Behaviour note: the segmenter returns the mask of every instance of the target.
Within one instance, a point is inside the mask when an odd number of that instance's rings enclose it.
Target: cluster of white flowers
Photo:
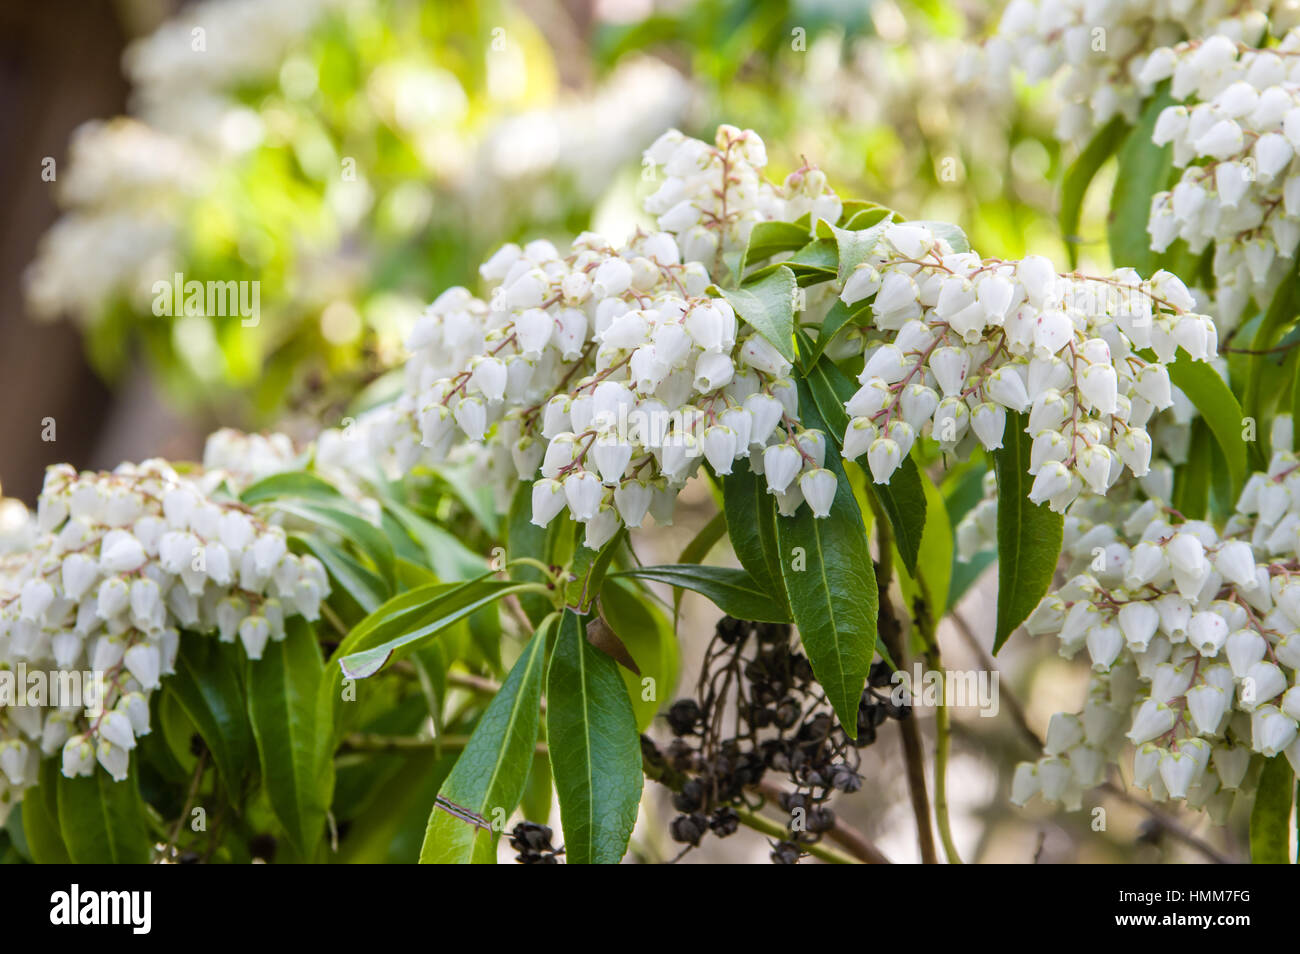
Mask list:
[[[1035,794],[1077,808],[1084,791],[1102,782],[1106,766],[1119,758],[1127,743],[1135,747],[1132,778],[1156,799],[1180,798],[1221,820],[1232,806],[1233,792],[1252,786],[1251,759],[1284,756],[1300,771],[1300,687],[1300,532],[1300,459],[1292,450],[1292,419],[1280,415],[1272,431],[1275,453],[1267,472],[1253,474],[1222,534],[1202,520],[1183,521],[1154,499],[1135,507],[1122,527],[1125,536],[1100,523],[1086,536],[1085,549],[1096,554],[1086,570],[1043,599],[1025,625],[1031,634],[1057,634],[1064,657],[1086,648],[1094,672],[1082,714],[1058,713],[1051,721],[1042,760],[1017,766],[1012,797],[1020,805]]]
[[[24,788],[34,783],[39,759],[62,750],[63,773],[70,777],[92,773],[97,760],[116,780],[124,779],[136,737],[149,732],[149,695],[173,669],[182,633],[216,633],[222,642],[240,642],[251,659],[260,658],[269,640],[283,639],[285,618],[297,614],[314,621],[330,588],[324,568],[314,557],[290,554],[283,529],[269,525],[239,503],[213,499],[163,461],[153,460],[137,465],[125,464],[110,473],[77,473],[66,464],[49,468],[35,518],[38,535],[30,549],[0,559],[0,667],[9,675],[41,673],[49,690],[42,701],[10,695],[0,704],[0,805],[12,805]],[[71,700],[53,697],[60,673],[89,673],[103,678],[103,697]]]
[[[763,141],[755,132],[722,124],[712,144],[687,137],[675,129],[663,134],[645,153],[646,160],[663,168],[666,179],[645,202],[646,211],[656,216],[659,227],[675,236],[684,260],[712,265],[721,253],[746,248],[753,225],[761,221],[794,221],[806,214],[815,221],[838,222],[843,203],[828,186],[824,172],[809,166],[790,174],[781,186],[774,186],[762,176],[768,159]]]
[[[639,232],[619,250],[591,232],[579,236],[565,256],[546,240],[502,247],[479,270],[491,289],[487,302],[458,287],[442,294],[412,331],[405,391],[381,432],[403,469],[445,456],[458,436],[489,445],[492,465],[505,479],[533,480],[533,520],[543,526],[567,507],[593,549],[603,544],[624,524],[637,527],[649,511],[658,523],[670,523],[677,493],[706,460],[716,473],[730,474],[734,461],[747,457],[789,514],[806,499],[816,515],[827,516],[835,489],[835,476],[825,469],[826,435],[800,428],[792,365],[768,340],[740,325],[730,303],[707,292],[712,280],[706,261],[745,241],[754,223],[778,215],[839,219],[840,205],[816,170],[801,170],[777,188],[761,179],[766,150],[756,133],[723,126],[712,145],[670,131],[647,152],[670,176],[649,202],[665,232]]]
[[[1184,170],[1175,188],[1154,195],[1148,226],[1153,250],[1163,252],[1178,238],[1198,254],[1213,243],[1216,313],[1223,331],[1235,327],[1251,299],[1264,308],[1292,266],[1300,235],[1300,182],[1295,155],[1300,143],[1300,30],[1289,32],[1275,48],[1251,49],[1224,34],[1153,51],[1140,74],[1151,83],[1170,78],[1172,96],[1187,103],[1167,107],[1159,116],[1152,135],[1156,145],[1172,144],[1174,164]]]
[[[1082,141],[1117,114],[1132,123],[1156,82],[1143,72],[1152,51],[1189,39],[1217,33],[1236,41],[1256,42],[1271,25],[1276,29],[1296,24],[1298,12],[1292,4],[1270,0],[1024,0],[1011,0],[1004,12],[996,35],[982,46],[969,49],[960,66],[960,73],[972,77],[987,71],[1005,70],[1010,63],[1022,67],[1029,82],[1040,83],[1060,73],[1059,94],[1064,104],[1057,120],[1057,136],[1063,141]]]
[[[845,404],[851,420],[843,441],[846,458],[865,455],[876,483],[887,482],[927,423],[943,449],[961,454],[978,444],[989,450],[1002,446],[1008,410],[1028,413],[1027,433],[1034,437],[1030,472],[1035,478],[1030,498],[1061,513],[1082,491],[1104,494],[1126,467],[1139,477],[1149,470],[1153,443],[1144,426],[1155,411],[1174,405],[1167,369],[1180,347],[1196,361],[1214,357],[1218,340],[1213,320],[1191,311],[1195,301],[1180,279],[1163,270],[1145,282],[1131,269],[1119,269],[1107,278],[1059,274],[1047,259],[1032,255],[1018,262],[983,259],[973,252],[954,252],[949,242],[921,223],[887,225],[872,254],[847,276],[840,298],[850,306],[874,295],[870,308],[875,330],[887,333],[884,342],[868,349],[858,392]],[[1147,362],[1136,352],[1150,348],[1157,361]]]

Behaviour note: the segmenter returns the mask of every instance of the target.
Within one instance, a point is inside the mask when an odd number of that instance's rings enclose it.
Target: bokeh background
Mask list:
[[[302,440],[385,392],[408,325],[443,287],[475,281],[475,264],[504,240],[569,237],[588,226],[616,237],[635,228],[648,189],[639,152],[670,125],[706,138],[720,121],[757,129],[767,142],[773,180],[811,160],[842,195],[876,200],[912,217],[960,222],[977,249],[1009,258],[1031,251],[1064,258],[1053,206],[1064,162],[1071,158],[1052,138],[1053,98],[1000,76],[959,76],[960,50],[991,31],[1001,4],[981,0],[47,0],[0,5],[0,180],[6,193],[0,235],[0,480],[4,495],[33,503],[46,466],[59,460],[95,469],[142,457],[198,458],[204,436],[219,426],[282,430]],[[1055,711],[1078,707],[1087,671],[1021,639],[1000,654],[1004,693],[997,717],[958,709],[950,785],[956,839],[966,861],[1198,861],[1242,857],[1241,820],[1216,830],[1198,815],[1158,816],[1113,793],[1089,801],[1106,809],[1105,831],[1095,831],[1093,814],[1013,809],[1006,800],[1013,763],[1038,754],[1029,741]],[[895,861],[918,858],[896,727],[889,725],[863,759],[866,787],[838,808]],[[152,314],[153,282],[181,272],[187,279],[260,282],[260,322]],[[948,668],[986,669],[995,591],[987,575],[972,586],[939,636]],[[682,605],[683,686],[689,685],[717,612],[689,594]],[[648,556],[671,559],[711,515],[708,495],[698,489],[672,537],[636,539]],[[635,857],[658,861],[676,854],[664,830],[671,809],[654,793],[633,843]],[[684,861],[765,860],[768,846],[750,832],[690,853]],[[1101,211],[1088,205],[1081,228],[1084,265],[1106,266]]]

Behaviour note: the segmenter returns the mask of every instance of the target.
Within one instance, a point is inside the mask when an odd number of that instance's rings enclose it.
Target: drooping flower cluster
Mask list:
[[[1218,33],[1235,41],[1256,42],[1272,27],[1280,30],[1296,24],[1295,6],[1271,0],[1124,0],[1011,0],[1004,12],[996,35],[980,47],[969,50],[960,70],[970,76],[1016,64],[1022,67],[1030,83],[1038,83],[1060,73],[1059,92],[1064,104],[1057,119],[1057,137],[1063,141],[1083,141],[1117,114],[1135,122],[1143,100],[1152,93],[1155,81],[1143,72],[1152,51],[1191,38]]]
[[[870,255],[846,278],[841,297],[849,306],[875,295],[870,307],[874,328],[887,333],[882,343],[868,350],[858,392],[845,405],[852,419],[843,441],[846,458],[866,457],[876,483],[887,482],[927,423],[944,450],[961,454],[978,443],[987,449],[1002,447],[1008,411],[1028,413],[1026,432],[1033,437],[1030,473],[1035,477],[1030,497],[1061,513],[1081,492],[1105,493],[1126,467],[1139,477],[1148,471],[1153,445],[1145,426],[1154,412],[1174,404],[1166,365],[1180,348],[1197,361],[1213,357],[1218,340],[1212,319],[1192,312],[1194,300],[1179,278],[1163,270],[1145,282],[1130,268],[1097,278],[1058,274],[1048,260],[1034,255],[1017,262],[983,259],[973,252],[954,252],[949,243],[923,224],[890,224]],[[1157,359],[1151,363],[1137,353],[1149,348]]]
[[[1205,521],[1183,520],[1152,500],[1137,508],[1089,567],[1042,601],[1025,625],[1032,634],[1055,633],[1067,658],[1086,648],[1094,671],[1085,708],[1079,715],[1059,714],[1051,720],[1043,759],[1016,767],[1013,798],[1021,804],[1036,793],[1077,808],[1084,791],[1102,782],[1107,764],[1118,760],[1127,743],[1135,747],[1132,778],[1156,799],[1181,798],[1221,819],[1231,807],[1234,791],[1251,787],[1251,759],[1285,756],[1300,769],[1300,688],[1296,687],[1300,653],[1300,459],[1292,450],[1291,419],[1282,415],[1273,427],[1274,455],[1267,472],[1253,474],[1222,534]]]
[[[806,499],[819,517],[828,514],[836,479],[825,467],[826,435],[800,428],[791,363],[767,340],[739,322],[730,303],[707,292],[717,255],[744,243],[754,222],[777,215],[839,218],[839,203],[816,170],[801,170],[778,189],[760,179],[766,152],[758,135],[723,126],[713,146],[670,131],[646,155],[664,163],[670,177],[650,201],[665,232],[639,233],[618,250],[592,232],[579,236],[565,256],[546,240],[503,247],[480,268],[491,289],[487,301],[456,287],[439,296],[410,336],[405,389],[382,435],[404,470],[422,459],[440,459],[460,437],[489,445],[497,472],[533,481],[533,520],[544,525],[566,508],[585,528],[586,545],[599,548],[622,524],[637,527],[648,511],[659,522],[670,522],[677,492],[705,461],[719,474],[729,474],[736,459],[748,457],[788,514]]]
[[[1294,160],[1300,141],[1300,31],[1292,31],[1275,47],[1255,50],[1221,34],[1153,52],[1141,75],[1152,82],[1170,78],[1172,96],[1187,103],[1164,108],[1152,132],[1155,145],[1172,144],[1173,162],[1184,171],[1175,188],[1154,195],[1148,226],[1153,250],[1162,252],[1180,238],[1197,254],[1212,244],[1216,307],[1224,331],[1236,325],[1251,299],[1264,308],[1291,267],[1300,238],[1300,180]]]
[[[10,679],[0,697],[0,814],[35,780],[39,758],[61,751],[64,775],[90,775],[97,761],[116,779],[124,779],[136,737],[149,732],[149,695],[174,668],[182,633],[216,633],[221,642],[240,642],[250,659],[260,658],[269,640],[283,639],[285,618],[297,614],[314,621],[330,586],[324,569],[314,557],[290,554],[283,529],[267,524],[243,505],[210,497],[164,462],[155,460],[105,473],[77,473],[67,465],[52,466],[47,473],[36,516],[37,537],[31,550],[0,558],[0,667]],[[82,674],[81,690],[68,699],[62,694],[70,674]],[[32,694],[37,681],[44,687],[39,696]],[[89,688],[102,680],[102,693]]]

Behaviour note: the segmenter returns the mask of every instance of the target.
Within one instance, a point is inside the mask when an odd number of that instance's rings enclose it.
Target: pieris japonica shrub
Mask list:
[[[507,241],[437,294],[406,336],[396,395],[367,394],[344,424],[300,445],[281,434],[214,433],[200,463],[150,461],[99,475],[53,466],[34,514],[6,503],[0,518],[0,674],[91,675],[95,699],[5,700],[0,710],[0,812],[17,810],[34,860],[413,860],[482,863],[512,852],[523,863],[612,863],[626,856],[647,792],[662,788],[673,809],[665,840],[682,852],[747,827],[770,837],[772,861],[888,859],[841,823],[835,805],[867,785],[860,754],[890,719],[919,743],[911,696],[891,691],[914,659],[940,670],[938,628],[972,581],[965,565],[995,551],[999,567],[992,649],[1045,636],[1090,676],[1080,697],[1058,699],[1037,761],[1002,766],[1013,802],[1082,810],[1101,786],[1132,786],[1144,804],[1174,801],[1219,823],[1249,811],[1255,860],[1291,860],[1269,832],[1288,827],[1300,757],[1300,467],[1291,427],[1300,399],[1296,239],[1290,15],[1267,3],[1054,4],[1012,0],[997,35],[969,57],[1023,63],[1032,81],[1062,72],[1060,133],[1074,159],[1062,182],[1061,220],[1069,261],[972,249],[962,228],[841,195],[813,161],[774,178],[759,134],[725,124],[706,140],[668,130],[646,149],[644,218],[625,235]],[[1111,155],[1117,167],[1108,225],[1111,267],[1079,266],[1084,195]],[[712,515],[674,563],[652,562],[687,493]],[[943,797],[918,798],[918,830],[937,828],[948,861],[960,860]],[[684,589],[703,596],[723,617],[706,639],[677,610]],[[933,786],[944,791],[951,725],[938,704]],[[678,686],[679,642],[705,648],[696,686]],[[211,828],[190,823],[195,807],[213,815]]]

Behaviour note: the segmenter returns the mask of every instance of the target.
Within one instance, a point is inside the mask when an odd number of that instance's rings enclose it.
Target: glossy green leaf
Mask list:
[[[602,588],[599,604],[600,615],[622,643],[640,671],[639,675],[620,666],[620,674],[627,688],[639,729],[644,731],[662,706],[671,699],[676,686],[679,664],[679,648],[672,624],[666,616],[645,594],[626,582],[607,578]]]
[[[868,487],[880,503],[890,523],[899,554],[909,574],[915,575],[919,550],[926,520],[926,499],[918,469],[909,454],[894,473],[887,484],[868,483]],[[852,380],[824,355],[808,371],[804,381],[822,419],[827,425],[827,436],[834,448],[842,448],[843,436],[849,421],[844,405],[857,389]],[[807,338],[801,334],[801,350],[807,343]]]
[[[616,864],[624,855],[637,815],[643,784],[641,746],[636,721],[616,663],[586,642],[584,619],[568,609],[562,615],[548,673],[546,727],[550,756],[560,807],[567,862]]]
[[[523,796],[538,736],[541,698],[548,635],[557,619],[551,616],[534,635],[478,723],[438,794],[443,799],[492,823],[508,818]],[[420,857],[420,863],[494,863],[498,832],[466,822],[435,804],[431,811]]]
[[[289,498],[301,498],[328,505],[347,504],[346,499],[332,484],[313,474],[302,471],[276,473],[257,481],[245,489],[239,496],[243,503],[250,505]]]
[[[829,517],[816,519],[808,506],[801,506],[793,517],[777,517],[780,566],[792,614],[811,665],[845,731],[856,738],[857,710],[876,646],[879,593],[862,517],[853,490],[836,454],[827,453],[826,466],[837,478],[837,488]],[[806,426],[825,428],[815,411],[806,387],[800,387],[800,402]]]
[[[382,530],[364,518],[339,506],[333,506],[309,500],[294,499],[290,500],[276,500],[273,505],[277,509],[330,531],[354,546],[374,563],[376,571],[384,583],[387,591],[384,595],[390,595],[395,581],[394,552],[391,544]]]
[[[1035,505],[1028,498],[1033,480],[1029,475],[1031,440],[1024,432],[1025,418],[1023,414],[1008,412],[1002,448],[993,452],[998,485],[998,546],[999,580],[994,652],[998,651],[1012,633],[1030,614],[1048,589],[1061,551],[1063,536],[1063,517],[1051,511],[1047,505]]]
[[[613,578],[627,577],[650,580],[699,593],[707,598],[725,613],[740,619],[770,622],[790,622],[790,617],[785,607],[772,598],[771,591],[762,589],[746,570],[704,565],[658,565],[633,568],[609,575]]]
[[[1278,755],[1267,760],[1261,774],[1250,821],[1250,851],[1252,864],[1288,864],[1292,862],[1290,845],[1291,835],[1291,815],[1296,785],[1296,778],[1289,762],[1284,756]]]
[[[1180,353],[1176,362],[1168,366],[1169,377],[1172,383],[1182,390],[1197,409],[1208,426],[1225,458],[1229,470],[1234,501],[1243,487],[1247,468],[1248,447],[1243,435],[1243,411],[1229,387],[1208,363],[1192,361],[1186,354]]]
[[[779,253],[794,251],[807,244],[810,237],[807,229],[789,222],[779,221],[763,221],[755,224],[751,232],[743,263],[742,270]]]
[[[598,595],[614,555],[626,536],[626,528],[621,528],[598,552],[578,543],[570,571],[571,578],[566,589],[566,601],[569,606],[584,614],[589,611]],[[582,529],[574,527],[580,535]]]
[[[287,619],[285,638],[268,643],[260,660],[250,661],[248,672],[248,705],[249,717],[257,747],[262,777],[272,808],[299,854],[310,860],[321,837],[333,787],[333,765],[330,727],[320,720],[316,703],[324,667],[313,629],[300,615]]]
[[[856,268],[874,254],[887,227],[888,222],[879,222],[866,229],[856,230],[835,228],[831,230],[838,248],[837,275],[839,282],[843,283]]]
[[[438,635],[460,620],[510,594],[527,590],[534,585],[486,578],[463,583],[433,597],[425,607],[426,611],[419,619],[411,621],[411,627],[382,643],[368,648],[360,648],[340,657],[338,663],[343,673],[351,679],[364,679],[376,673],[391,661],[417,648],[428,640]]]
[[[752,473],[747,462],[737,462],[732,473],[722,478],[724,508],[729,538],[737,557],[762,592],[767,593],[777,608],[773,612],[789,618],[780,569],[780,556],[776,535],[777,510],[774,497],[767,493],[763,478]]]
[[[372,612],[389,596],[389,589],[380,577],[341,548],[314,533],[290,534],[290,543],[297,542],[320,561],[328,573],[333,588],[342,590],[364,614]]]
[[[146,864],[151,860],[152,845],[146,825],[145,806],[139,792],[137,767],[133,758],[130,774],[122,782],[115,782],[98,764],[89,777],[66,778],[60,774],[57,779],[57,818],[70,860],[75,864]]]
[[[1159,255],[1151,250],[1147,229],[1152,197],[1158,192],[1168,188],[1173,170],[1171,146],[1156,147],[1151,143],[1155,123],[1164,108],[1175,103],[1164,87],[1146,103],[1137,125],[1127,131],[1118,153],[1118,167],[1110,204],[1107,232],[1112,262],[1134,268],[1144,276],[1151,276],[1159,267]]]
[[[164,682],[164,692],[170,695],[200,735],[227,789],[232,792],[240,792],[254,760],[254,742],[246,710],[243,685],[234,657],[233,647],[224,647],[215,636],[185,633],[182,637],[173,675]]]
[[[1071,269],[1078,267],[1078,246],[1083,240],[1078,232],[1082,206],[1089,186],[1104,163],[1115,154],[1128,132],[1128,124],[1122,116],[1115,116],[1101,129],[1096,132],[1090,141],[1066,170],[1062,181],[1059,221]]]
[[[58,759],[48,758],[41,762],[39,785],[25,792],[22,804],[22,827],[31,859],[38,864],[67,864],[71,861],[59,827],[57,808],[59,770]]]
[[[738,315],[776,348],[787,360],[794,361],[793,333],[794,327],[794,296],[797,285],[795,275],[790,268],[782,265],[760,279],[735,290],[717,290],[732,306]]]

